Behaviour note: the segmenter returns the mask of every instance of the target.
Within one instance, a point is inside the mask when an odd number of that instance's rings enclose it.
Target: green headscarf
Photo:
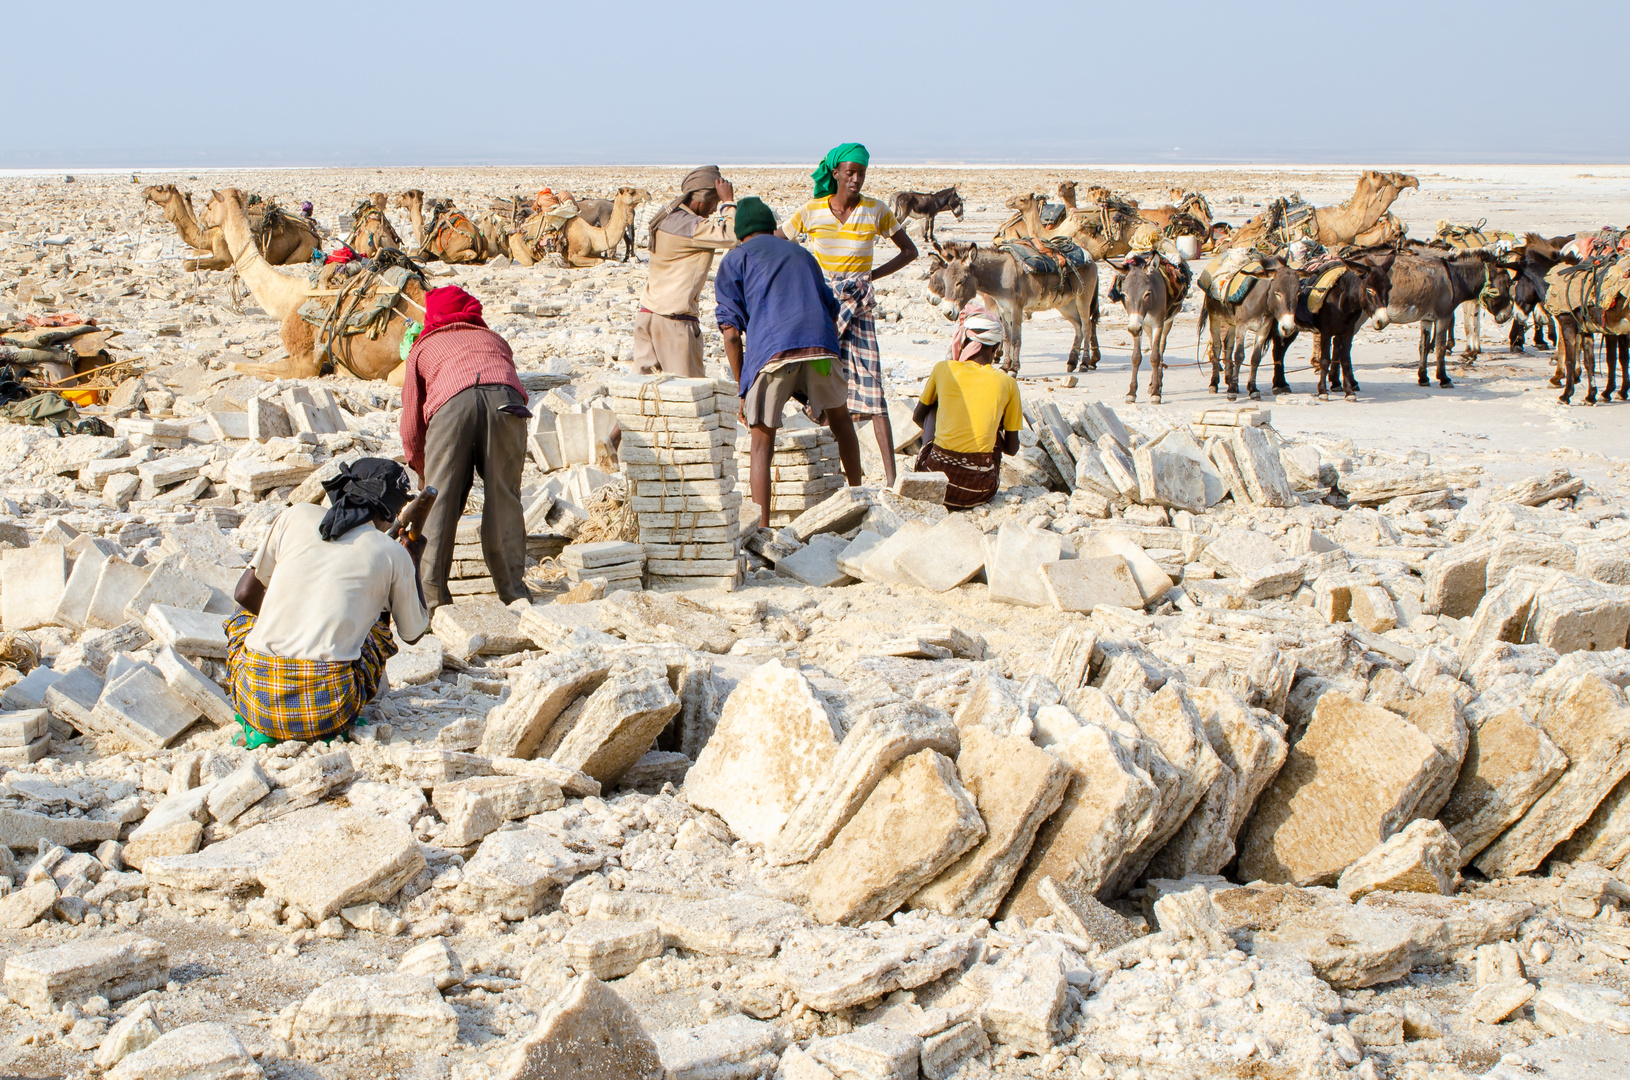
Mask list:
[[[864,145],[856,142],[850,142],[838,145],[827,153],[812,175],[814,182],[814,198],[821,198],[835,194],[834,170],[840,162],[850,162],[865,166],[869,165],[869,153]]]
[[[758,233],[773,232],[777,225],[773,212],[759,197],[747,196],[738,200],[734,221],[735,236],[740,241]]]

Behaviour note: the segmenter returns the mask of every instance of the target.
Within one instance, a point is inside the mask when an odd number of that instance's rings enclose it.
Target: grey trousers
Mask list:
[[[525,456],[526,420],[499,410],[508,405],[525,405],[525,397],[506,385],[477,385],[460,392],[438,409],[427,426],[425,452],[425,483],[437,487],[439,495],[425,526],[426,549],[422,564],[424,595],[430,608],[455,602],[446,585],[454,556],[457,530],[475,474],[479,473],[485,486],[480,536],[483,555],[502,602],[531,598],[524,582],[526,535],[520,489]]]

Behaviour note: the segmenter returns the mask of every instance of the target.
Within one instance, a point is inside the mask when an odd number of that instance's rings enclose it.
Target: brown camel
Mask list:
[[[996,240],[1016,239],[1030,234],[1023,228],[1024,216],[1022,205],[1027,201],[1034,201],[1039,211],[1048,206],[1045,194],[1038,192],[1032,195],[1018,196],[1008,199],[1005,204],[1015,211],[998,230]],[[1072,221],[1077,211],[1077,184],[1073,181],[1062,181],[1058,186],[1058,194],[1064,209],[1064,214],[1047,227],[1046,236],[1073,236],[1078,227]],[[1052,204],[1053,213],[1058,214],[1058,204]]]
[[[413,227],[412,252],[420,259],[437,259],[450,264],[481,263],[490,255],[484,234],[463,212],[454,207],[450,200],[431,200],[432,216],[427,230],[424,217],[424,193],[417,189],[411,189],[396,196],[396,207],[408,209]]]
[[[1106,189],[1094,187],[1087,192],[1095,201],[1079,209],[1068,211],[1056,227],[1025,223],[1026,207],[1033,205],[1037,213],[1037,222],[1045,196],[1039,193],[1014,197],[1006,203],[1015,213],[998,232],[996,241],[1036,236],[1041,239],[1070,238],[1087,250],[1094,260],[1122,257],[1131,251],[1131,240],[1143,221],[1135,212],[1136,204],[1111,195]]]
[[[1390,205],[1406,189],[1420,187],[1416,177],[1396,172],[1383,173],[1367,169],[1359,178],[1353,197],[1334,207],[1317,207],[1307,221],[1298,226],[1288,235],[1280,228],[1279,211],[1274,208],[1246,222],[1231,238],[1228,246],[1247,246],[1263,239],[1285,244],[1303,236],[1310,236],[1326,246],[1344,245],[1365,247],[1387,244],[1401,237],[1404,231],[1403,223],[1387,211]]]
[[[359,204],[354,213],[355,223],[345,245],[358,255],[369,257],[386,248],[405,250],[404,245],[399,235],[386,216],[387,198],[383,192],[374,192]]]
[[[229,188],[214,192],[203,215],[203,225],[220,229],[226,240],[233,264],[259,305],[281,323],[280,336],[289,358],[277,363],[233,365],[238,371],[266,378],[309,378],[319,375],[321,363],[316,351],[317,328],[303,319],[298,311],[306,301],[316,298],[332,304],[336,293],[313,284],[307,274],[282,272],[269,264],[254,245],[241,191]],[[350,335],[341,349],[344,366],[361,379],[388,379],[393,386],[401,384],[400,340],[409,320],[424,318],[424,290],[418,280],[410,277],[382,332],[375,338],[365,334]]]
[[[1156,225],[1167,236],[1193,235],[1203,239],[1202,248],[1208,245],[1212,232],[1212,217],[1208,202],[1202,194],[1173,186],[1168,192],[1174,203],[1156,207],[1139,209],[1139,216]]]
[[[563,250],[559,252],[568,267],[584,267],[594,265],[610,255],[634,219],[635,209],[646,195],[642,189],[626,186],[619,188],[613,200],[612,213],[603,226],[590,226],[580,215],[569,218],[561,229]],[[529,217],[520,230],[510,238],[511,255],[523,265],[532,266],[549,246],[547,215],[539,213]]]
[[[419,189],[410,189],[397,194],[395,201],[396,209],[406,209],[409,213],[411,228],[411,236],[408,249],[418,257],[423,257],[425,234],[423,212],[424,192]]]
[[[602,227],[608,224],[611,215],[615,208],[614,200],[602,199],[581,199],[576,201],[580,218],[587,224],[594,227]],[[623,262],[627,262],[632,256],[636,240],[634,219],[632,215],[620,239],[624,245]],[[650,191],[641,188],[636,190],[635,207],[651,198]]]
[[[182,238],[202,256],[183,261],[184,270],[223,270],[231,267],[232,259],[220,230],[202,227],[195,214],[190,193],[182,193],[172,184],[148,186],[143,192],[144,199],[160,207],[166,219],[175,225]],[[249,216],[251,232],[262,255],[274,266],[309,262],[313,252],[321,249],[321,241],[310,224],[302,219],[284,213],[273,204],[262,203],[255,206],[258,213]]]
[[[196,250],[202,252],[213,252],[213,245],[198,222],[192,205],[190,193],[183,193],[173,184],[147,186],[142,192],[144,200],[158,206],[166,219],[177,229],[184,241]],[[230,265],[229,257],[225,265]]]

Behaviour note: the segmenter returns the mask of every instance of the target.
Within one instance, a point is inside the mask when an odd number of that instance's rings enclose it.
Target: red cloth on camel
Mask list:
[[[330,264],[346,264],[358,257],[350,247],[342,245],[329,254],[324,261],[325,265]]]
[[[487,329],[482,316],[483,307],[480,301],[460,287],[451,285],[429,290],[425,295],[425,316],[422,334],[427,334],[445,325],[453,323],[466,323]]]

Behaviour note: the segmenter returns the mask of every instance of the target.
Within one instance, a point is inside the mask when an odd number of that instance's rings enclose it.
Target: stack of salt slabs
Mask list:
[[[771,502],[769,520],[771,527],[778,528],[788,524],[807,509],[818,504],[843,483],[837,444],[830,431],[824,427],[808,426],[784,426],[777,431],[771,471]],[[750,475],[751,433],[743,433],[736,441],[737,466],[746,489]]]
[[[640,544],[622,541],[601,541],[565,546],[559,557],[559,562],[566,572],[567,579],[574,584],[593,578],[605,578],[608,592],[620,589],[631,590],[642,590],[645,564],[645,550]]]
[[[741,493],[736,486],[736,467],[732,449],[736,429],[734,408],[721,413],[718,401],[733,402],[733,388],[714,380],[637,376],[614,381],[608,387],[622,432],[618,454],[632,486],[631,499],[646,557],[647,582],[650,588],[734,588],[741,575],[740,544]]]
[[[498,595],[486,563],[480,536],[482,518],[478,515],[466,515],[461,517],[456,530],[453,557],[447,587],[455,602],[466,599]]]

